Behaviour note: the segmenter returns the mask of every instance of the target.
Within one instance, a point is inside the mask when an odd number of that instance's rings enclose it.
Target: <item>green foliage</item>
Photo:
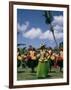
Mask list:
[[[51,11],[44,11],[44,15],[46,24],[51,24],[51,23],[53,19]]]
[[[63,43],[62,41],[59,45],[59,48],[63,48]]]
[[[25,54],[27,52],[26,47],[22,48],[19,48],[19,53],[21,54]]]

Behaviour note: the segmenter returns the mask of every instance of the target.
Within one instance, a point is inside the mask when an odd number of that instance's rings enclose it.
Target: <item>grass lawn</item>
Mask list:
[[[31,69],[27,67],[25,68],[19,67],[17,70],[17,80],[33,80],[38,79],[36,75],[36,73],[31,73]],[[52,72],[49,72],[47,79],[52,79],[59,78],[63,78],[63,73],[59,71],[59,68],[55,68],[53,67],[51,71]],[[36,69],[35,70],[36,72]]]

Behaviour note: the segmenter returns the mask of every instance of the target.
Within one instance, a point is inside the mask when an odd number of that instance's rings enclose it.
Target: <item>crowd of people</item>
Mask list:
[[[31,46],[28,48],[27,53],[20,54],[19,48],[18,47],[17,54],[17,67],[18,67],[22,64],[25,69],[26,65],[28,68],[31,68],[31,72],[34,73],[36,73],[37,77],[40,78],[46,78],[48,75],[50,71],[51,73],[51,71],[53,67],[61,69],[60,70],[60,72],[62,72],[63,66],[63,49],[61,49],[60,48],[59,53],[55,53],[52,49],[47,50],[45,47],[45,45],[42,45],[39,50],[37,50]],[[35,70],[36,67],[36,72]]]

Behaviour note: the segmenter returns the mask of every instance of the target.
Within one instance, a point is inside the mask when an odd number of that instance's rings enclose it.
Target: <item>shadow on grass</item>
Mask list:
[[[45,78],[51,78],[53,76],[49,75]]]

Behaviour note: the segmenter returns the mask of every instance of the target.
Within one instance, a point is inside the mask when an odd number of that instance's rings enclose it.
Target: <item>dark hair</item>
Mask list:
[[[20,52],[18,55],[19,56],[21,56]]]

